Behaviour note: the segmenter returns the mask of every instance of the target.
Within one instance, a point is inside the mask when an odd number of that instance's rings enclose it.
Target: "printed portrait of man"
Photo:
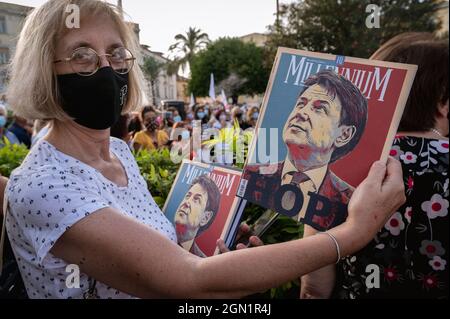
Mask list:
[[[283,140],[287,149],[287,155],[284,161],[273,164],[260,164],[248,166],[243,177],[248,182],[245,197],[266,207],[270,207],[276,211],[303,221],[318,229],[327,229],[345,220],[346,208],[354,188],[338,177],[330,170],[330,165],[346,156],[356,147],[364,132],[368,117],[367,100],[350,81],[330,70],[318,72],[306,80],[304,89],[299,95],[283,128]]]
[[[174,216],[174,220],[178,241],[183,248],[200,257],[207,257],[200,249],[195,241],[198,236],[208,229],[213,222],[219,210],[220,198],[220,192],[215,182],[206,175],[202,175],[193,181],[191,186],[179,206]]]

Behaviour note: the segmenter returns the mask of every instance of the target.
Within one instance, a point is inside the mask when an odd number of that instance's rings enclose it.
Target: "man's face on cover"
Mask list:
[[[205,210],[208,199],[208,194],[200,184],[195,184],[190,189],[183,200],[180,204],[174,218],[178,240],[180,242],[184,242],[193,239],[196,235],[199,228],[208,222],[205,216]]]
[[[309,158],[311,153],[319,156],[332,153],[334,149],[336,139],[341,135],[340,125],[340,119],[342,106],[337,96],[335,97],[329,95],[326,90],[319,85],[315,84],[307,89],[298,99],[294,108],[285,125],[283,133],[283,140],[288,147],[291,157],[295,158]]]

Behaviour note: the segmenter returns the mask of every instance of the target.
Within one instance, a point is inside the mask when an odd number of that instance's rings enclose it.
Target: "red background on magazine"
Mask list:
[[[351,185],[355,187],[366,177],[372,163],[380,158],[385,142],[400,95],[408,71],[394,68],[385,94],[384,102],[377,101],[379,94],[372,90],[371,98],[368,102],[368,122],[364,133],[358,145],[350,154],[331,165],[331,170],[339,177]],[[343,67],[354,69],[359,69],[369,71],[373,71],[375,66],[353,63],[345,63]],[[380,67],[380,73],[382,77],[385,73],[386,67]]]
[[[236,196],[240,181],[240,175],[238,172],[235,174],[227,173],[216,170],[213,170],[212,173],[223,176],[231,175],[236,176],[228,197],[225,191],[221,196],[219,210],[214,221],[208,229],[203,233],[196,238],[196,242],[200,249],[208,256],[212,256],[216,248],[216,242],[220,237],[228,217],[231,212],[231,209]]]

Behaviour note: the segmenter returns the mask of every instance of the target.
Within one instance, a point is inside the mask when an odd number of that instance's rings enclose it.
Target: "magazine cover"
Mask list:
[[[347,215],[347,205],[354,190],[366,176],[373,162],[380,159],[387,159],[417,68],[416,66],[302,51],[284,48],[279,48],[263,103],[261,113],[245,167],[238,195],[249,201],[288,216],[322,231],[332,228],[343,222]]]
[[[241,200],[236,196],[241,176],[241,171],[233,169],[219,167],[185,160],[181,166],[165,204],[163,211],[176,228],[178,242],[183,248],[200,257],[208,257],[218,253],[216,249],[216,243],[219,238],[225,240]]]

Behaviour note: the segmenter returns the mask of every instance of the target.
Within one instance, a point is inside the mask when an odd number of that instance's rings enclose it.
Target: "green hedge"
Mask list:
[[[143,150],[134,153],[138,165],[141,173],[147,183],[147,185],[156,203],[162,208],[167,198],[179,168],[180,164],[174,164],[170,157],[170,151],[166,148],[161,150],[153,150],[149,151]]]
[[[26,146],[22,144],[20,145],[12,144],[6,139],[4,139],[3,144],[4,146],[0,148],[0,173],[1,175],[9,178],[10,174],[15,168],[19,167],[27,155],[29,151]]]

